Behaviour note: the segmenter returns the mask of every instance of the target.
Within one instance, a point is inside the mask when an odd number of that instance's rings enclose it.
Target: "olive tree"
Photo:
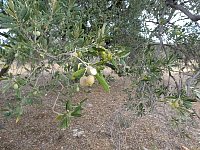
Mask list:
[[[71,99],[81,88],[81,90],[88,86],[91,87],[96,79],[108,93],[110,86],[102,74],[104,69],[109,66],[120,75],[132,75],[134,88],[137,92],[136,97],[137,101],[132,101],[131,105],[135,107],[140,115],[144,113],[148,107],[153,108],[154,104],[162,98],[176,109],[182,111],[186,108],[191,108],[191,102],[196,100],[189,97],[189,90],[185,90],[180,78],[177,80],[173,73],[175,68],[178,68],[178,72],[182,75],[184,67],[187,67],[189,62],[193,62],[194,73],[197,72],[187,84],[190,90],[191,82],[198,77],[199,63],[199,23],[198,25],[200,5],[197,0],[188,1],[154,0],[147,1],[133,0],[45,0],[35,1],[27,0],[10,0],[2,1],[0,6],[1,10],[0,17],[0,29],[7,29],[8,31],[0,34],[7,40],[1,43],[0,52],[0,58],[2,66],[0,72],[0,79],[5,85],[2,90],[5,94],[11,88],[15,94],[15,98],[19,100],[12,104],[7,105],[4,110],[5,115],[17,116],[17,122],[23,113],[23,107],[36,101],[44,94],[46,90],[52,90],[59,89],[57,96],[52,107],[52,111],[57,114],[57,118],[61,123],[61,127],[65,128],[69,125],[71,118],[81,116],[81,111],[84,100],[80,100],[80,104],[72,104]],[[56,109],[59,96],[63,94],[67,97],[63,103],[64,109]],[[50,83],[44,85],[40,85],[40,80],[45,74],[51,77]],[[13,72],[11,66],[14,64],[23,69],[25,73]],[[170,80],[173,80],[176,90],[170,91]],[[169,82],[165,83],[164,76],[167,72]],[[186,20],[185,24],[180,25],[178,20]],[[195,95],[199,96],[197,90]],[[24,88],[28,91],[23,92]]]

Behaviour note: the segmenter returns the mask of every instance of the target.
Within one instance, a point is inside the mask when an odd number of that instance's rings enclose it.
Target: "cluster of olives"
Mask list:
[[[108,61],[112,60],[112,54],[109,52],[105,51],[101,51],[100,54],[101,57],[103,61]]]
[[[91,86],[94,84],[95,78],[94,76],[97,74],[97,70],[91,66],[87,66],[86,70],[87,68],[87,73],[90,75],[86,76],[85,75],[80,78],[80,84],[82,87]]]

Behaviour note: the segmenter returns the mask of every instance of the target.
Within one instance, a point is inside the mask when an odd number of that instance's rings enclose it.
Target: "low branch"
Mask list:
[[[197,15],[193,14],[187,9],[181,5],[177,4],[174,0],[166,0],[166,5],[171,7],[172,8],[176,10],[179,10],[183,13],[189,18],[193,21],[197,21],[200,20],[200,15]]]
[[[187,88],[186,92],[187,96],[190,96],[191,94],[191,85],[195,79],[196,80],[200,75],[200,69],[192,78],[188,78],[186,81],[186,90]]]

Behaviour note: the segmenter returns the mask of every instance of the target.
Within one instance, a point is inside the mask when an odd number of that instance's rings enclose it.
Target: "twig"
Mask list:
[[[195,109],[192,109],[194,114],[195,114],[198,119],[200,119],[200,117],[197,113]]]
[[[62,90],[63,90],[64,86],[63,87],[62,83],[59,82],[62,88],[61,89],[58,93],[57,97],[56,98],[52,107],[53,114],[54,113],[60,115],[62,113],[60,113],[56,111],[55,112],[55,108],[57,104],[56,104]]]
[[[80,61],[87,67],[88,65],[86,64],[89,64],[78,57],[74,55],[71,55],[76,58]]]

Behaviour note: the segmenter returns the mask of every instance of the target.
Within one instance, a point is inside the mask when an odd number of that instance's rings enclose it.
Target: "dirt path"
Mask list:
[[[121,91],[126,83],[122,80],[118,80],[117,82],[113,83],[112,88],[110,93],[105,93],[102,88],[95,84],[95,88],[92,88],[91,92],[87,94],[88,99],[86,103],[83,117],[77,119],[72,121],[70,128],[64,131],[59,129],[56,121],[55,123],[55,116],[52,112],[51,108],[55,98],[56,98],[57,94],[52,92],[45,96],[43,100],[43,105],[32,107],[30,106],[26,108],[26,112],[21,120],[18,124],[15,123],[15,119],[6,119],[1,116],[1,123],[5,129],[0,129],[0,141],[1,139],[0,149],[11,150],[24,149],[22,150],[34,149],[32,150],[41,149],[65,149],[69,150],[78,149],[110,149],[111,145],[109,141],[109,137],[100,132],[104,123],[109,117],[111,113],[120,106],[120,104],[124,103],[124,93]],[[73,137],[73,130],[77,130],[80,131],[84,131],[84,135],[80,137]],[[83,93],[81,91],[80,94],[75,96],[74,101],[78,101],[87,96]],[[6,101],[2,96],[0,102]]]
[[[83,117],[73,120],[69,129],[61,130],[58,128],[58,124],[55,120],[55,116],[52,112],[51,108],[55,99],[57,94],[53,92],[47,94],[43,99],[43,104],[38,106],[29,106],[25,108],[25,113],[20,122],[16,124],[14,119],[7,119],[1,116],[0,117],[2,127],[0,130],[0,149],[5,150],[116,150],[125,149],[129,150],[146,149],[167,149],[181,149],[182,146],[191,147],[197,150],[200,144],[196,137],[188,138],[180,137],[166,121],[162,116],[153,114],[139,118],[132,117],[131,112],[123,110],[121,106],[125,103],[127,97],[123,90],[124,88],[129,86],[130,80],[121,78],[111,83],[111,89],[110,93],[105,93],[99,85],[95,85],[87,95],[81,92],[73,98],[75,102],[85,97],[89,98],[84,106]],[[1,96],[0,101],[1,107],[6,100],[6,97]],[[196,128],[191,128],[200,133],[200,129],[198,125]],[[75,134],[80,133],[79,137],[75,136]]]

